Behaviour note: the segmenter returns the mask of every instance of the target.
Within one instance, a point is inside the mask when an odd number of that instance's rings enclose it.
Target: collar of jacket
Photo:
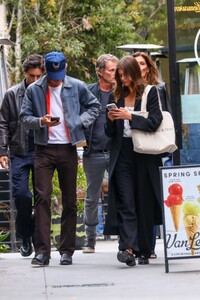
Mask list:
[[[20,95],[24,95],[26,89],[25,80],[26,79],[22,80],[22,81],[19,85],[19,91]]]
[[[96,82],[91,84],[86,85],[88,86],[87,87],[92,93],[99,101],[101,104],[101,99],[100,88],[99,81]]]
[[[25,77],[21,82],[19,88],[25,90],[26,88]]]
[[[87,85],[88,89],[92,92],[94,96],[96,96],[99,101],[100,96],[98,95],[100,94],[99,91],[100,90],[99,87],[99,82],[94,82],[96,83],[89,84]]]

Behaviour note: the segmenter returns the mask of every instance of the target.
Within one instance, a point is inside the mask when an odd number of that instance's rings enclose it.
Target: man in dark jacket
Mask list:
[[[31,173],[32,175],[33,191],[34,189],[33,167],[34,151],[33,131],[29,130],[25,130],[19,120],[19,114],[24,96],[27,86],[39,79],[44,72],[44,61],[42,55],[34,54],[26,58],[23,64],[23,70],[25,77],[23,81],[17,85],[11,88],[5,93],[0,112],[0,167],[8,169],[11,165],[12,171],[13,196],[17,210],[16,225],[16,233],[17,237],[22,239],[22,243],[20,247],[20,252],[22,256],[28,256],[32,254],[32,235],[33,231],[32,210],[33,203],[32,198],[32,194],[29,187],[29,177]]]
[[[95,253],[96,233],[96,226],[98,223],[98,205],[104,174],[107,169],[108,172],[109,156],[109,140],[104,131],[104,126],[106,122],[106,107],[110,95],[113,89],[115,82],[115,73],[118,61],[118,58],[110,54],[103,54],[97,59],[96,66],[96,73],[98,77],[98,82],[88,85],[89,90],[97,97],[102,106],[100,114],[93,124],[85,131],[85,134],[87,145],[84,149],[83,158],[83,164],[87,182],[87,191],[85,201],[84,216],[86,236],[87,240],[83,248],[83,253]]]

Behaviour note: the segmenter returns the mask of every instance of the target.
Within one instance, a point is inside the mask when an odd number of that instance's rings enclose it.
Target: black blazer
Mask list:
[[[159,107],[157,91],[156,87],[153,86],[149,92],[147,98],[147,111],[149,112],[148,119],[138,115],[133,115],[129,125],[133,129],[137,129],[149,132],[153,132],[157,130],[162,120],[162,115],[161,111]],[[110,155],[110,164],[109,173],[112,177],[112,173],[119,154],[123,138],[124,120],[116,120],[112,123],[108,118],[105,127],[105,131],[108,136],[112,137]],[[141,99],[136,99],[134,111],[141,111]],[[125,106],[124,102],[124,98],[122,98],[116,103],[118,107],[123,107]],[[110,97],[109,103],[113,102],[113,97]]]

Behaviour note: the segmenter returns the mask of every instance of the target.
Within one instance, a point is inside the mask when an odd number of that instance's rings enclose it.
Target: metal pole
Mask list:
[[[2,52],[3,46],[0,45],[0,106],[1,108],[1,103],[3,99],[3,82],[2,67],[2,59],[3,61],[2,56]]]
[[[181,108],[180,93],[179,72],[178,63],[176,63],[176,43],[175,24],[174,1],[175,0],[166,0],[167,6],[168,31],[168,35],[169,57],[169,63],[170,85],[170,95],[171,99],[172,111],[174,119],[176,131],[176,136],[177,144],[179,149],[182,147],[182,137],[181,114]],[[177,150],[174,154],[173,157],[175,166],[176,165],[180,165],[180,150]]]
[[[2,62],[2,66],[4,71],[5,81],[5,90],[6,92],[9,87],[9,84],[8,75],[6,63],[5,48],[3,45],[2,50],[2,58],[3,58]]]

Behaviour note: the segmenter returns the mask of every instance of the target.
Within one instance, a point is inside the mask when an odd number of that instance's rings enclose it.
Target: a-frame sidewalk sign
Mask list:
[[[165,270],[167,274],[169,271],[169,260],[182,259],[191,259],[200,257],[200,165],[186,165],[182,166],[160,167],[160,175],[162,198],[163,222],[164,253],[165,255]]]

